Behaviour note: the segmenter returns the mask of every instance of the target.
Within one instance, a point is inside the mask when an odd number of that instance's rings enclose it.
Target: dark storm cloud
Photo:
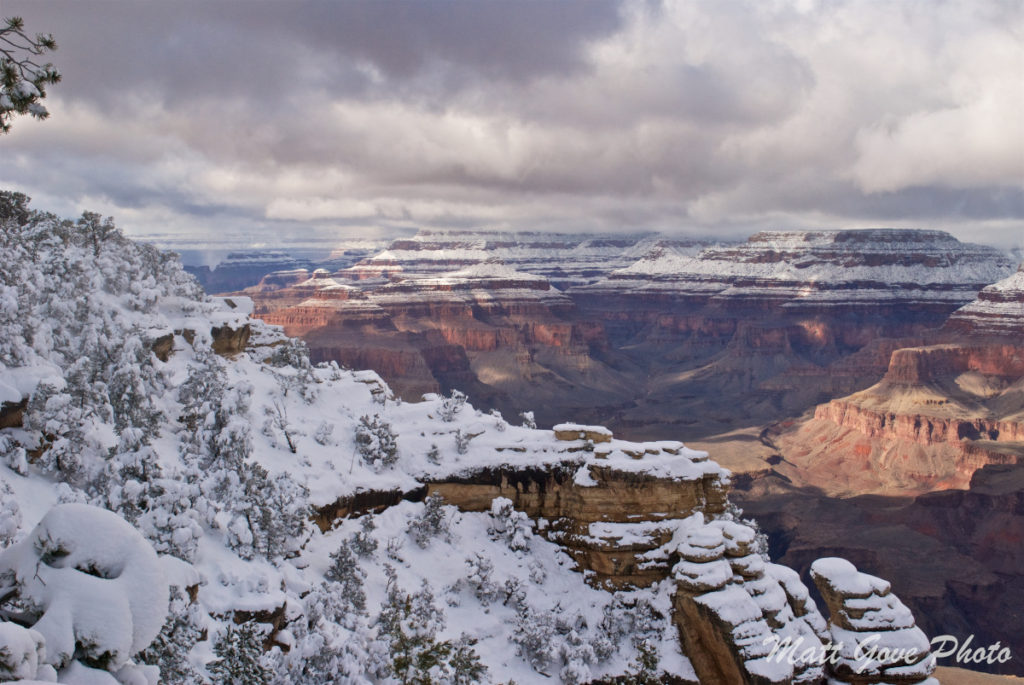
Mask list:
[[[1018,242],[1024,213],[1024,85],[1019,67],[1024,16],[1006,1],[893,4],[880,0],[795,0],[791,3],[621,0],[448,2],[206,1],[145,2],[5,0],[0,13],[24,15],[30,30],[53,31],[61,47],[54,57],[65,77],[48,98],[54,116],[47,122],[16,121],[14,133],[0,140],[0,182],[79,210],[88,207],[116,215],[147,231],[203,230],[214,224],[270,236],[281,227],[469,226],[540,229],[739,231],[766,225],[925,225],[973,234],[981,223],[1001,243]]]
[[[617,4],[606,0],[447,3],[439,4],[416,1],[292,2],[181,1],[158,3],[136,2],[88,2],[66,0],[42,3],[7,3],[4,12],[26,14],[34,27],[53,32],[59,39],[62,54],[73,54],[76,59],[61,65],[66,77],[65,93],[77,98],[115,101],[127,90],[149,88],[173,104],[206,96],[250,98],[250,106],[272,108],[283,99],[301,98],[308,87],[319,87],[334,95],[358,97],[373,88],[368,69],[378,73],[389,88],[414,88],[418,82],[430,97],[442,98],[437,85],[455,89],[470,79],[524,81],[544,75],[570,73],[587,67],[580,51],[582,44],[613,32],[621,23]],[[446,78],[433,78],[444,70]]]

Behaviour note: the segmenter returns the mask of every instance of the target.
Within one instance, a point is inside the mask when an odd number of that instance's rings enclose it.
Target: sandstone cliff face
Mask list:
[[[778,432],[775,442],[792,468],[781,470],[798,482],[821,487],[831,494],[918,492],[949,488],[966,488],[976,470],[988,464],[1015,463],[1024,456],[1024,346],[973,334],[955,342],[893,350],[887,372],[879,383],[863,391],[818,406],[809,419]]]

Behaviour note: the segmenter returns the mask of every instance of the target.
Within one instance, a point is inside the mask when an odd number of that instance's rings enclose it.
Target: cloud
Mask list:
[[[23,14],[30,30],[54,31],[61,47],[54,57],[66,79],[52,90],[50,121],[17,121],[14,132],[0,140],[0,182],[75,209],[98,208],[134,222],[137,231],[204,230],[213,222],[266,239],[289,231],[449,225],[511,228],[726,232],[770,226],[921,225],[1017,242],[1024,211],[1024,86],[1022,78],[1024,19],[1016,2],[960,0],[937,3],[894,3],[871,0],[715,3],[695,0],[570,2],[258,2],[92,3],[7,1],[4,12]]]

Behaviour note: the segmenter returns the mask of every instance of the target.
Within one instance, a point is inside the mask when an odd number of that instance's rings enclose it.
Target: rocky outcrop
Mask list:
[[[691,659],[701,683],[814,683],[822,681],[822,664],[809,660],[789,659],[784,647],[795,644],[803,648],[820,649],[825,623],[800,580],[791,570],[767,562],[755,551],[753,529],[731,521],[717,521],[687,530],[676,548],[679,560],[672,570],[676,585],[673,616],[685,652]]]
[[[688,478],[658,477],[639,470],[626,471],[613,467],[569,464],[558,468],[529,469],[517,468],[478,471],[457,479],[428,483],[427,491],[466,511],[489,511],[493,500],[501,496],[511,500],[515,509],[524,512],[532,518],[550,520],[550,526],[542,531],[549,538],[563,545],[580,569],[591,572],[589,579],[595,585],[608,587],[645,586],[667,577],[671,567],[667,559],[653,560],[645,556],[670,541],[677,521],[699,513],[714,517],[725,512],[727,485],[715,465]],[[585,440],[579,440],[566,449],[589,449]],[[641,455],[648,449],[653,457],[661,453],[660,448],[640,448]],[[706,456],[679,457],[700,463]]]
[[[244,351],[251,335],[251,328],[248,323],[235,328],[227,325],[211,328],[211,348],[216,354],[227,357],[237,355]]]
[[[977,336],[958,342],[893,350],[887,372],[879,383],[867,389],[818,406],[810,418],[777,431],[773,439],[790,466],[779,471],[796,482],[819,487],[832,494],[893,493],[918,493],[936,489],[967,488],[973,473],[987,464],[1014,463],[1024,458],[1024,348],[1016,343],[980,340]]]
[[[11,402],[5,401],[0,404],[0,429],[4,428],[21,427],[23,424],[24,413],[28,405],[28,398],[26,397],[21,400],[16,402]]]
[[[821,558],[812,564],[810,573],[830,613],[829,628],[835,659],[828,661],[829,676],[836,682],[863,685],[899,685],[919,683],[938,685],[938,681],[930,677],[935,668],[928,637],[916,626],[912,612],[892,593],[888,581],[859,572],[853,564],[841,558]]]

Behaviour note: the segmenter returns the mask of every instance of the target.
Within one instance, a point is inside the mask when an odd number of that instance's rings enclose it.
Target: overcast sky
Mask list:
[[[28,192],[38,206],[71,216],[86,208],[110,214],[131,233],[227,231],[260,242],[333,230],[350,237],[396,227],[468,227],[543,230],[652,230],[730,235],[761,228],[919,226],[1011,246],[1024,244],[1024,0],[920,0],[525,2],[487,1],[355,2],[0,0],[0,16],[23,15],[28,31],[52,31],[60,46],[52,59],[65,76],[45,100],[52,117],[44,123],[18,118],[10,135],[0,137],[0,186]]]

